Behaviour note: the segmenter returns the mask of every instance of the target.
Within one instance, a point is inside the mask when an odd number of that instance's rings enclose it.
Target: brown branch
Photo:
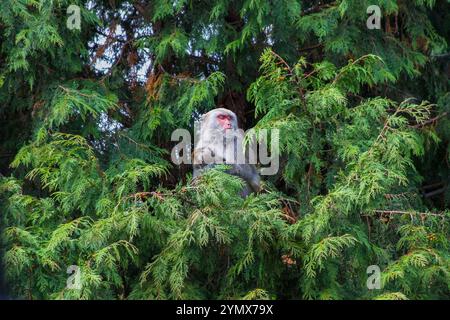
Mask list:
[[[76,90],[67,88],[61,85],[58,85],[58,87],[69,94],[76,94],[87,98],[91,98],[95,97],[95,95],[91,95],[82,93]]]
[[[297,50],[298,52],[302,52],[307,51],[314,50],[314,49],[322,47],[323,45],[324,44],[320,43],[309,47],[303,48]]]
[[[150,21],[151,21],[152,13],[147,11],[147,7],[142,7],[145,6],[145,2],[142,4],[134,2],[132,4],[137,10],[145,20]]]
[[[295,224],[297,221],[296,219],[292,217],[287,214],[282,214],[283,217],[287,219],[285,220],[288,220],[291,224]]]
[[[445,184],[442,182],[436,182],[438,183],[434,183],[427,185],[423,186],[422,189],[425,190],[430,189],[434,189],[434,188],[443,186]]]
[[[162,201],[164,200],[163,194],[159,192],[155,192],[151,191],[153,192],[138,192],[129,196],[131,198],[138,199],[136,198],[145,199],[150,195]]]
[[[290,74],[293,74],[292,68],[289,65],[282,57],[273,51],[271,51],[272,54],[280,60],[280,62],[281,62],[285,65],[288,70]]]
[[[409,194],[413,194],[410,192],[401,192],[403,193],[393,194],[384,194],[384,197],[387,199],[395,199],[403,197],[405,197]]]
[[[202,62],[205,63],[218,65],[217,64],[220,62],[210,57],[205,56],[201,56],[189,55],[189,59],[190,59]]]
[[[313,13],[317,13],[323,10],[324,9],[328,9],[334,7],[336,7],[336,1],[334,1],[334,2],[326,4],[322,4],[312,7],[308,8],[303,11],[302,16]]]
[[[335,85],[345,73],[346,73],[348,69],[345,69],[345,68],[350,66],[348,65],[344,67],[339,74],[338,73],[332,83],[332,85]],[[366,54],[353,61],[350,65],[355,65],[361,61],[364,61],[365,58],[369,56],[370,56],[370,54]]]
[[[441,114],[422,123],[410,126],[412,128],[420,128],[429,124],[433,124],[438,120],[448,115],[448,112],[445,112]]]
[[[445,192],[446,188],[447,187],[443,187],[443,188],[438,189],[425,194],[424,193],[424,197],[428,198]]]

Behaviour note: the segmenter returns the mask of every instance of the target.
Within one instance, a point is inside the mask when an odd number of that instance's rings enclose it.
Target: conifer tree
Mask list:
[[[450,295],[450,119],[449,2],[444,0],[317,1],[295,0],[126,1],[122,0],[21,0],[1,2],[0,22],[0,272],[12,297],[31,299],[447,299]],[[171,133],[178,128],[193,130],[193,122],[200,114],[219,106],[235,111],[244,130],[280,129],[280,169],[277,175],[264,177],[264,191],[244,199],[239,196],[243,181],[218,167],[193,182],[189,166],[171,163]],[[367,29],[367,8],[375,3],[382,11],[381,29]],[[369,265],[381,269],[381,288],[372,290],[367,287]],[[68,266],[80,268],[81,288],[67,288]],[[80,7],[80,29],[67,27],[69,5]]]

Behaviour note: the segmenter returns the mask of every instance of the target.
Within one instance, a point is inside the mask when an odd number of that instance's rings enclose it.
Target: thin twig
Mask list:
[[[443,217],[445,216],[441,213],[422,212],[409,211],[393,210],[373,210],[373,212],[381,214],[407,214],[411,215],[412,214],[428,216],[434,216]]]
[[[448,114],[448,112],[445,112],[441,114],[422,123],[410,126],[412,128],[420,128],[426,125],[433,123],[442,118],[447,116]]]
[[[292,68],[289,65],[282,57],[273,51],[271,51],[272,54],[277,57],[280,61],[281,62],[284,64],[289,71],[290,74],[293,74]]]

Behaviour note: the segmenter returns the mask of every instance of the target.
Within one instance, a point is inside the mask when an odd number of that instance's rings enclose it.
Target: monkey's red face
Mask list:
[[[232,129],[233,125],[232,124],[232,116],[225,114],[219,114],[217,117],[217,121],[220,127],[225,130]]]

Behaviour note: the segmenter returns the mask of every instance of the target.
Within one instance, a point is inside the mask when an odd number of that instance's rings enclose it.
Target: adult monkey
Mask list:
[[[260,177],[254,164],[249,161],[248,154],[244,154],[243,149],[243,141],[244,135],[242,130],[238,128],[236,113],[224,108],[218,108],[210,111],[201,117],[198,130],[199,138],[194,149],[194,172],[193,177],[196,178],[205,171],[219,164],[223,163],[232,167],[225,171],[232,175],[242,178],[246,183],[241,193],[244,198],[253,192],[258,192],[260,189]],[[254,152],[254,156],[253,161],[257,162]]]

